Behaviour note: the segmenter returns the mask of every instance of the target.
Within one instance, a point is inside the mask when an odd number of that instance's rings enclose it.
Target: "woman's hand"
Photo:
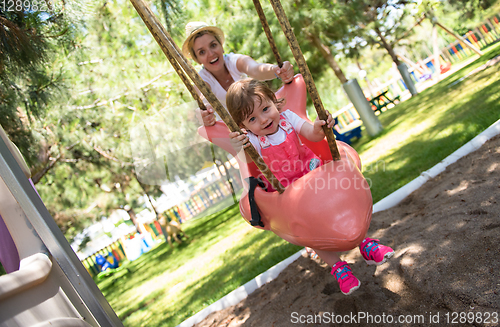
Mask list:
[[[242,130],[244,134],[240,134],[239,132],[231,132],[229,135],[230,141],[233,148],[235,149],[236,153],[238,153],[243,149],[251,145],[249,141],[248,136],[245,135],[246,131]]]
[[[276,76],[280,79],[285,83],[289,83],[293,80],[294,74],[293,66],[290,62],[286,61],[285,61],[280,69],[278,65],[275,65],[275,69],[274,69]]]
[[[213,108],[209,104],[205,106],[207,110],[202,110],[199,108],[196,109],[196,113],[199,121],[201,117],[201,120],[204,126],[212,126],[216,123],[216,119]]]

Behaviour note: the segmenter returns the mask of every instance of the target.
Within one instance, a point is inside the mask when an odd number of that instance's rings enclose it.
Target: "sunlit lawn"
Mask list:
[[[278,262],[298,251],[299,247],[289,244],[270,232],[260,232],[249,227],[242,219],[236,204],[217,213],[209,216],[184,223],[183,228],[192,240],[179,246],[175,244],[174,250],[164,243],[130,264],[129,268],[131,272],[115,280],[111,278],[97,283],[115,311],[126,326],[174,326],[271,267]],[[233,199],[227,198],[227,203],[231,203]]]
[[[125,326],[175,326],[181,322],[300,249],[283,241],[272,233],[251,229],[240,216],[238,206],[227,207],[232,200],[228,198],[223,211],[184,223],[182,228],[192,237],[189,241],[172,249],[163,244],[131,263],[129,273],[119,278],[97,281],[99,286]],[[485,50],[486,54],[475,62],[413,98],[398,105],[379,116],[384,128],[383,133],[375,138],[364,137],[353,145],[360,153],[365,169],[364,174],[371,182],[375,202],[396,190],[439,162],[500,118],[500,64],[473,75],[454,85],[451,84],[500,53],[500,43]]]

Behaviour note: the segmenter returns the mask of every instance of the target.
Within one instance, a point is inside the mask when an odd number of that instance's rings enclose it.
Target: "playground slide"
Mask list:
[[[3,160],[7,149],[21,167],[27,168],[24,162],[8,139],[3,129],[0,126],[0,155],[0,214],[17,249],[17,254],[20,261],[18,269],[0,277],[0,327],[34,326],[38,327],[49,326],[81,327],[111,325],[99,323],[78,294],[74,287],[53,256],[49,252],[32,225],[26,214],[8,186],[12,184],[12,180],[7,179],[11,184],[7,183],[4,179],[8,171],[9,165]],[[23,169],[26,176],[27,169]]]

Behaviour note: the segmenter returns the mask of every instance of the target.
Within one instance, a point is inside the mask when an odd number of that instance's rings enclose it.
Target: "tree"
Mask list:
[[[84,41],[68,60],[66,68],[74,74],[68,77],[72,86],[67,104],[59,110],[50,111],[44,122],[53,135],[50,145],[52,164],[39,179],[37,186],[49,209],[69,238],[79,229],[101,216],[108,216],[111,210],[126,208],[133,220],[134,212],[148,206],[138,200],[145,194],[149,196],[159,196],[159,184],[170,178],[187,178],[199,170],[210,156],[210,148],[201,144],[199,138],[194,138],[198,124],[194,117],[194,108],[190,106],[192,99],[166,60],[130,3],[104,2],[94,10],[92,20],[88,21]],[[151,166],[159,163],[164,175],[149,176]],[[152,160],[147,156],[143,156],[142,150],[154,154]],[[134,137],[136,130],[145,134]],[[137,165],[136,159],[145,165]],[[146,172],[146,181],[141,179]]]
[[[13,142],[17,145],[31,169],[36,173],[40,161],[48,160],[46,155],[47,145],[42,141],[45,131],[36,125],[37,121],[44,115],[49,105],[65,94],[66,88],[64,81],[65,73],[58,64],[58,59],[61,55],[68,55],[75,46],[75,42],[81,23],[81,7],[85,6],[85,2],[63,4],[59,2],[53,4],[46,2],[29,3],[29,8],[25,5],[29,2],[22,2],[22,6],[17,2],[13,7],[3,6],[0,11],[0,122]]]
[[[454,8],[458,11],[466,18],[470,20],[476,17],[480,13],[492,7],[498,1],[494,0],[448,0],[447,2]],[[424,1],[423,4],[424,4],[431,1]]]
[[[378,46],[385,49],[400,72],[402,77],[412,96],[418,94],[413,82],[409,75],[407,66],[399,60],[394,48],[407,32],[410,26],[410,18],[412,15],[411,9],[414,9],[412,1],[404,0],[389,1],[385,0],[375,1],[376,2],[361,0],[363,14],[362,20],[357,23],[363,28],[363,37],[370,46]]]

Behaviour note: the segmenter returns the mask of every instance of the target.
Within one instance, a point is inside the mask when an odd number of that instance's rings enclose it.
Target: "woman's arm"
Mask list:
[[[252,58],[246,55],[242,55],[236,62],[236,66],[239,71],[244,73],[253,78],[259,80],[270,80],[279,77],[282,81],[286,83],[290,82],[293,78],[294,73],[292,65],[287,61],[283,63],[283,67],[280,69],[278,65],[275,65],[267,63],[258,63]]]
[[[334,121],[330,113],[326,111],[328,115],[327,121],[316,119],[312,125],[308,121],[304,122],[300,130],[299,134],[304,137],[310,141],[314,142],[318,142],[322,140],[325,136],[322,126],[326,124],[328,128],[332,128],[334,125]]]

